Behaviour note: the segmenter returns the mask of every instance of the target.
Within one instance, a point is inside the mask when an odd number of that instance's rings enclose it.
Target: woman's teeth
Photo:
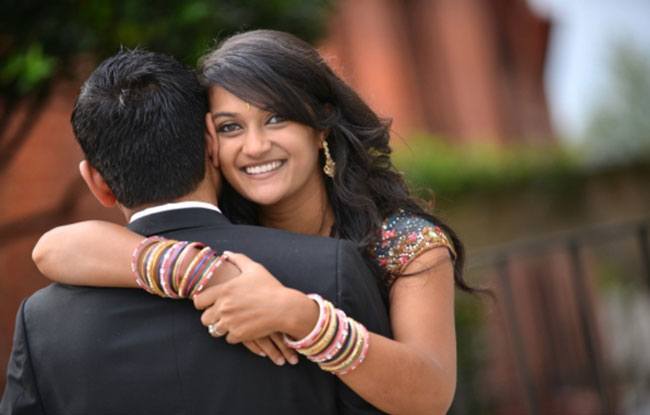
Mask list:
[[[249,166],[244,168],[245,172],[250,175],[257,175],[267,173],[274,170],[278,169],[283,163],[282,161],[274,161],[269,163],[253,166]]]

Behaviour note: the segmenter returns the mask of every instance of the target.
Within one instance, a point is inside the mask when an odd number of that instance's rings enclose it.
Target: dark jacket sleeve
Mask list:
[[[7,368],[7,380],[3,396],[0,402],[0,415],[20,415],[24,414],[35,415],[44,414],[44,412],[36,383],[30,355],[24,318],[25,308],[26,301],[23,301],[17,313],[12,350]]]
[[[391,332],[387,309],[381,297],[376,279],[353,244],[346,241],[341,240],[339,244],[337,266],[337,297],[338,307],[342,308],[348,315],[361,323],[371,332],[385,336],[391,337]],[[342,382],[339,382],[339,413],[344,414],[372,414],[383,413],[363,400]]]

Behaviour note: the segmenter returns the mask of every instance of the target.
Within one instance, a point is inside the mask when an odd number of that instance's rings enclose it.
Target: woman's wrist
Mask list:
[[[300,291],[293,289],[287,289],[283,302],[284,306],[282,308],[283,312],[278,325],[280,331],[293,338],[302,338],[309,334],[316,324],[319,316],[319,308],[316,302]]]

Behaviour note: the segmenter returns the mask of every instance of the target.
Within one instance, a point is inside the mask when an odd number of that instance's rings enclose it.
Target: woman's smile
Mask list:
[[[243,167],[239,170],[252,178],[260,179],[269,177],[271,176],[280,169],[286,164],[286,160],[273,160],[267,162],[252,164]]]

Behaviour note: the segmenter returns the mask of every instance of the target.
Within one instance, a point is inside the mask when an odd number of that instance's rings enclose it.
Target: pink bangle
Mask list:
[[[140,274],[139,269],[139,258],[142,253],[144,249],[155,243],[165,240],[165,238],[157,236],[151,236],[153,237],[148,237],[141,241],[138,245],[134,250],[132,254],[131,263],[131,268],[132,272],[135,276],[137,285],[149,292],[152,292],[148,285],[144,283]]]
[[[363,349],[358,359],[348,368],[344,370],[337,373],[336,374],[340,376],[348,373],[354,370],[365,360],[369,347],[369,333],[367,329],[363,325],[359,323],[359,327],[363,330],[364,334],[364,344]]]
[[[336,314],[338,323],[337,333],[333,342],[321,353],[317,355],[309,357],[309,360],[319,363],[329,360],[343,347],[344,341],[347,337],[349,332],[348,327],[347,317],[343,311],[339,309],[336,309]]]
[[[313,345],[317,339],[318,335],[320,334],[327,319],[324,300],[319,294],[309,294],[308,297],[316,302],[319,307],[319,316],[316,324],[309,334],[300,340],[291,340],[285,333],[284,338],[285,344],[292,349],[302,349],[307,348]]]
[[[183,248],[188,242],[177,242],[166,252],[163,258],[159,272],[159,277],[162,289],[167,297],[176,299],[180,298],[174,290],[171,282],[172,270],[172,265],[175,261]]]
[[[192,298],[196,295],[200,293],[207,284],[208,284],[217,268],[224,262],[221,256],[217,256],[215,260],[211,263],[208,266],[204,272],[201,279],[195,288],[190,294],[190,298]]]

